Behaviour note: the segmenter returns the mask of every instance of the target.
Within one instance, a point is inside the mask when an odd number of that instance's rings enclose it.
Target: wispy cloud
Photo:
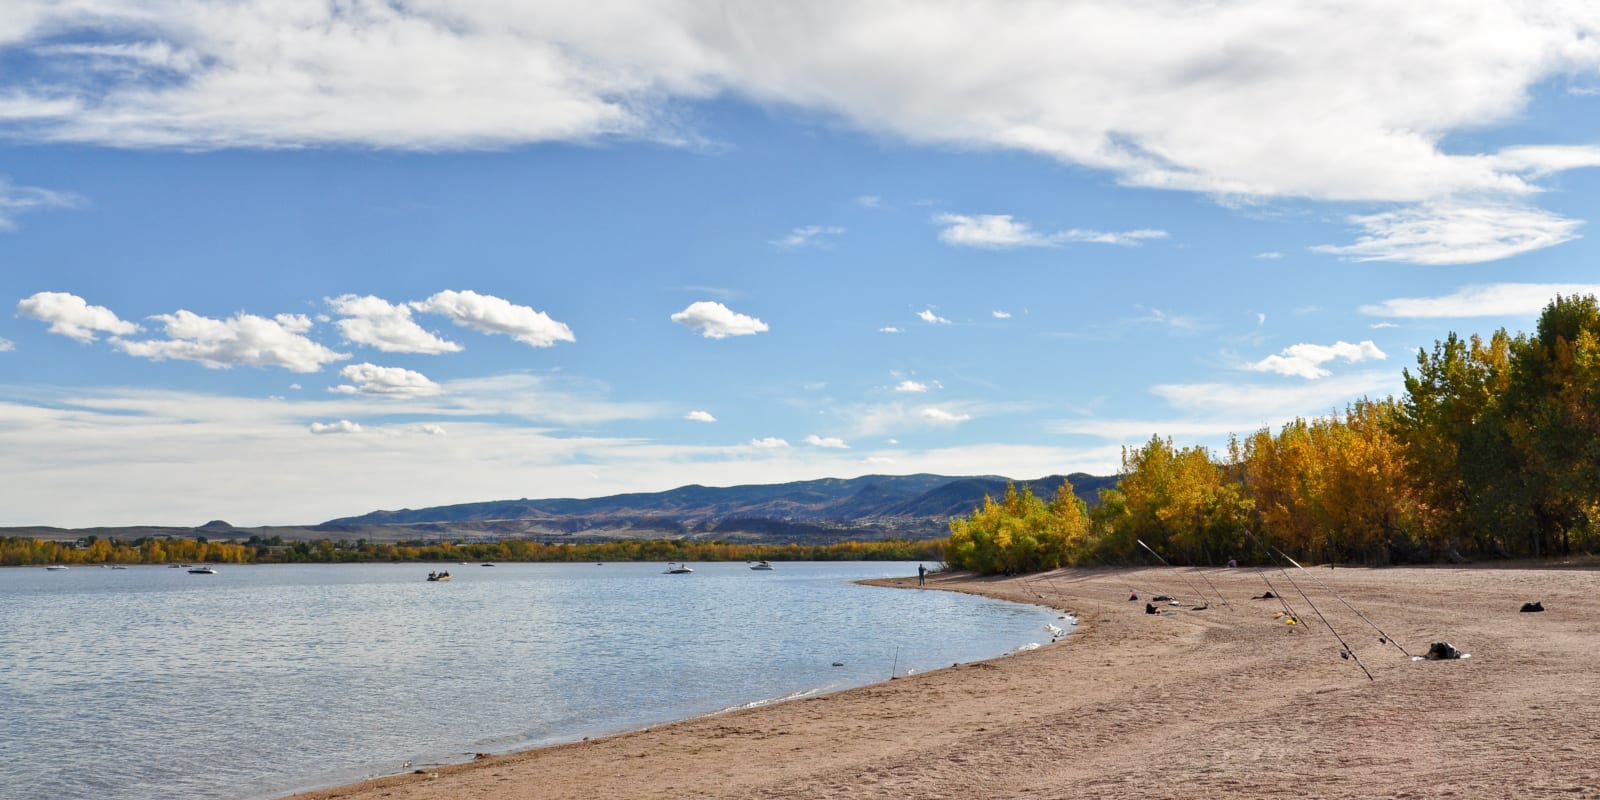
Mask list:
[[[1366,233],[1350,245],[1322,245],[1311,248],[1315,251],[1339,256],[1356,261],[1387,261],[1431,265],[1456,265],[1498,260],[1560,244],[1577,238],[1581,222],[1528,206],[1514,205],[1462,205],[1449,202],[1414,206],[1377,214],[1352,217],[1350,221]]]
[[[991,312],[992,318],[1004,320],[1012,318],[1012,314],[1006,311],[1000,310],[995,310]]]
[[[750,440],[750,446],[761,449],[781,449],[790,447],[789,442],[784,439],[776,437],[765,437]]]
[[[925,309],[917,314],[918,318],[927,323],[932,324],[941,324],[946,325],[951,324],[951,320],[938,315],[931,309]]]
[[[1600,284],[1564,283],[1501,283],[1465,286],[1448,296],[1397,298],[1359,307],[1360,313],[1370,316],[1405,318],[1457,318],[1536,315],[1558,295],[1570,296],[1588,294],[1600,295]]]
[[[970,420],[971,415],[963,413],[955,413],[936,407],[929,407],[921,409],[920,413],[923,419],[940,424],[952,424]]]
[[[1273,251],[1258,253],[1254,258],[1265,260],[1278,260],[1283,258],[1284,256],[1281,252]]]
[[[1247,370],[1269,372],[1314,380],[1330,376],[1331,372],[1322,366],[1329,361],[1340,360],[1350,363],[1386,359],[1387,355],[1369,339],[1356,344],[1340,341],[1330,345],[1322,345],[1303,343],[1293,345],[1276,354],[1246,365]]]
[[[928,391],[928,385],[914,380],[907,379],[902,381],[895,386],[895,391],[903,393],[923,393]]]
[[[881,208],[883,204],[881,196],[875,195],[860,195],[853,200],[856,205],[864,208],[875,209]]]
[[[904,331],[897,327],[891,326],[886,326],[878,329],[878,332],[883,333],[896,334],[901,333]]]
[[[712,301],[698,301],[690,305],[683,311],[671,315],[671,320],[700,333],[705,338],[720,339],[736,336],[752,335],[768,331],[769,327],[766,323],[754,317],[735,312],[720,303]]]
[[[359,433],[363,430],[362,426],[349,420],[340,420],[336,422],[328,423],[313,422],[308,427],[309,432],[316,435],[349,434]]]
[[[12,230],[16,228],[15,217],[23,213],[41,209],[58,208],[73,208],[82,204],[82,199],[73,194],[34,187],[16,185],[6,176],[0,174],[0,231]],[[0,112],[0,123],[4,122],[4,114]]]
[[[137,324],[122,320],[108,308],[90,304],[79,296],[61,292],[38,292],[20,301],[15,309],[18,316],[49,323],[49,332],[69,337],[83,343],[96,342],[98,332],[116,335],[130,335],[141,330]]]
[[[835,238],[845,233],[846,229],[842,227],[813,225],[793,228],[788,234],[771,242],[775,246],[784,249],[794,249],[810,246],[826,246]]]
[[[1070,243],[1091,243],[1136,246],[1148,240],[1167,238],[1167,232],[1153,229],[1142,229],[1117,233],[1078,229],[1049,233],[1035,231],[1028,223],[1016,221],[1011,215],[964,215],[945,213],[934,216],[933,221],[946,227],[939,232],[939,239],[947,244],[992,249],[1004,249],[1022,247],[1052,247]]]

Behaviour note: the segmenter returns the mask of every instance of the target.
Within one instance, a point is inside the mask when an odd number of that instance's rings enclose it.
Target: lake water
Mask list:
[[[266,798],[428,764],[466,760],[475,752],[499,752],[562,742],[740,707],[882,681],[891,676],[1000,655],[1049,638],[1045,623],[1064,624],[1053,611],[946,592],[916,592],[857,586],[859,578],[915,575],[916,563],[777,563],[772,572],[752,571],[743,563],[695,564],[693,575],[665,575],[661,564],[450,566],[453,582],[426,583],[429,566],[412,564],[224,566],[210,576],[161,567],[0,570],[0,799]]]

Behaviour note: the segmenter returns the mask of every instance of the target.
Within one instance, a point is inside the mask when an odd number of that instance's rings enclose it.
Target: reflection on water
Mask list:
[[[401,770],[401,764],[464,760],[471,754],[567,741],[767,700],[885,680],[896,666],[901,674],[999,655],[1029,642],[1049,641],[1042,625],[1060,620],[1050,611],[945,592],[895,591],[852,585],[859,578],[915,575],[915,563],[780,563],[769,573],[734,564],[696,564],[692,575],[665,575],[660,564],[450,566],[453,582],[427,583],[427,565],[223,566],[213,577],[158,567],[0,570],[0,762],[8,775],[0,796],[18,798],[267,797]]]

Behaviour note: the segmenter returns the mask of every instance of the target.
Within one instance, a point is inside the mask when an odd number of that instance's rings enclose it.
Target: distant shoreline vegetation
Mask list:
[[[90,536],[75,543],[19,537],[0,538],[0,566],[201,563],[236,564],[309,563],[383,563],[475,561],[577,563],[590,562],[713,561],[940,561],[945,540],[848,542],[819,545],[748,545],[714,541],[646,540],[566,544],[549,544],[519,539],[482,543],[423,542],[379,543],[326,540],[285,542],[279,537],[252,537],[243,543],[210,541],[205,538],[151,537],[128,541]]]
[[[1406,371],[1403,397],[1355,401],[1344,413],[1286,424],[1275,434],[1268,428],[1231,441],[1224,455],[1154,436],[1143,446],[1124,449],[1119,483],[1102,491],[1092,512],[1065,484],[1051,502],[1012,487],[998,503],[989,497],[971,516],[952,522],[947,564],[988,574],[1033,572],[1067,566],[1156,565],[1141,541],[1174,565],[1277,564],[1273,549],[1319,562],[1375,565],[1553,557],[1594,552],[1600,543],[1600,308],[1594,296],[1558,297],[1543,311],[1532,336],[1498,330],[1487,340],[1451,335],[1417,356],[1417,367]]]

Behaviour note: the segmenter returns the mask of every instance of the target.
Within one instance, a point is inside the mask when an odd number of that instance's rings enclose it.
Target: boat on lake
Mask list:
[[[191,574],[206,574],[213,575],[217,574],[217,570],[215,568],[205,565],[198,565],[187,570]]]
[[[774,569],[772,565],[767,561],[763,560],[749,567],[751,570],[764,571],[770,571]]]
[[[69,569],[69,567],[62,565],[50,565],[45,567],[46,570],[53,571],[63,571]]]
[[[451,580],[451,574],[447,571],[442,571],[438,572],[430,572],[426,580],[429,582],[447,582]]]
[[[685,563],[669,562],[664,574],[689,574],[694,571]]]

